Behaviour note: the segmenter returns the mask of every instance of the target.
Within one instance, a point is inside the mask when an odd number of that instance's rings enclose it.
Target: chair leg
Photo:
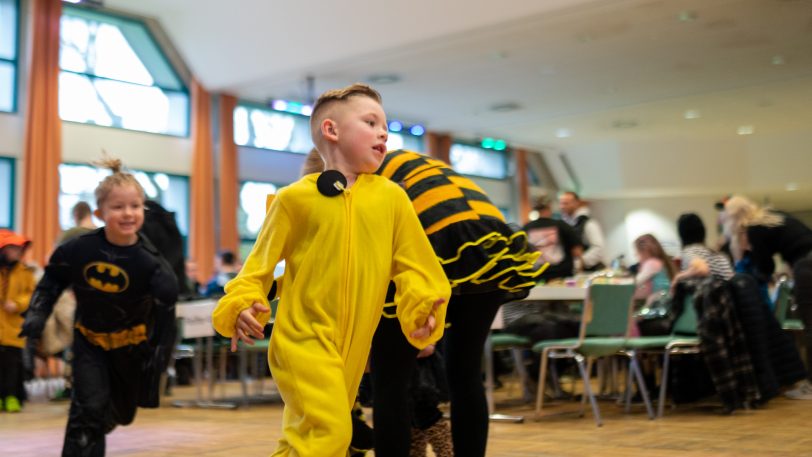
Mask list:
[[[626,389],[624,397],[625,405],[625,412],[629,413],[631,409],[632,388],[633,366],[634,360],[637,355],[633,352],[629,352],[629,360],[628,367],[626,375]]]
[[[662,417],[664,413],[664,407],[666,399],[666,395],[668,380],[668,375],[670,359],[670,352],[666,349],[664,356],[663,369],[662,374],[662,378],[660,384],[660,388],[658,404],[658,409],[657,416]]]
[[[642,396],[650,419],[652,420],[655,418],[653,410],[648,393],[648,391],[644,381],[638,359],[637,359],[636,355],[632,358],[631,365],[632,363],[631,370],[632,369],[637,381],[639,391],[640,391]]]
[[[589,374],[585,369],[583,361],[583,357],[580,355],[576,355],[576,359],[582,378],[584,382],[584,393],[589,396],[590,401],[595,419],[596,424],[598,427],[602,426],[602,421],[596,399],[593,394],[592,389],[590,385]]]
[[[515,366],[522,388],[522,392],[523,400],[529,403],[532,399],[532,395],[529,386],[529,377],[523,360],[522,349],[514,347],[510,349],[513,356]]]
[[[554,398],[560,398],[564,396],[564,394],[561,388],[560,378],[558,372],[557,365],[554,363],[549,366],[551,382],[554,390],[553,391]]]
[[[592,367],[595,362],[595,358],[586,357],[586,364],[587,380],[591,375]],[[586,398],[585,390],[581,397],[580,406],[579,417],[583,417],[585,413]],[[599,368],[601,362],[599,359],[598,364]]]
[[[541,356],[541,359],[539,376],[539,380],[537,389],[535,413],[536,417],[540,416],[541,411],[543,407],[544,395],[545,388],[546,384],[546,376],[548,360],[549,351],[547,349],[543,349]]]

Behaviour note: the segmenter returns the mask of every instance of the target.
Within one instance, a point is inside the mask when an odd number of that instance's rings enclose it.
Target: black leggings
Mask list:
[[[807,255],[807,257],[793,264],[794,293],[794,298],[797,305],[799,314],[805,328],[803,334],[806,350],[806,368],[812,378],[812,255]]]
[[[0,345],[0,400],[4,400],[8,396],[15,396],[21,401],[24,399],[22,370],[23,366],[22,349],[17,347],[7,346]]]
[[[451,407],[451,426],[455,455],[470,457],[485,456],[488,431],[488,410],[482,378],[482,360],[484,345],[494,317],[504,298],[502,291],[482,294],[454,295],[449,302],[446,321],[451,324],[445,331],[443,339]],[[408,384],[413,372],[418,351],[407,342],[396,319],[382,318],[374,337],[371,353],[373,392],[373,415],[375,439],[375,455],[382,457],[408,456],[410,447],[410,420],[407,398]]]

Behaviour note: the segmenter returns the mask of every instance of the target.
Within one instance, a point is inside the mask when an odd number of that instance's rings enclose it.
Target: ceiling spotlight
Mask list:
[[[738,127],[737,132],[738,135],[749,135],[754,133],[754,126],[750,125],[743,125]]]
[[[560,128],[558,129],[557,129],[555,134],[557,138],[567,138],[571,137],[571,132],[569,129],[565,128]]]
[[[678,14],[677,19],[681,22],[691,22],[695,21],[698,17],[698,15],[695,11],[685,10],[683,11],[682,11]]]
[[[403,124],[398,121],[394,120],[389,122],[388,129],[391,132],[399,132],[403,130]]]
[[[367,79],[369,83],[379,85],[389,84],[393,84],[401,81],[401,77],[396,74],[392,73],[390,74],[378,74],[370,75]]]
[[[771,64],[776,66],[783,65],[786,63],[784,56],[780,55],[776,55],[771,58]]]
[[[701,117],[701,113],[697,110],[690,109],[692,110],[686,110],[683,115],[684,119],[689,120],[693,119],[697,119]]]
[[[638,122],[636,120],[630,119],[627,119],[623,120],[617,120],[612,123],[613,128],[620,129],[629,129],[638,126]]]
[[[789,192],[796,191],[800,188],[799,187],[798,184],[794,182],[789,182],[791,183],[787,183],[785,187],[786,191],[791,191]]]
[[[507,102],[503,103],[496,104],[490,107],[490,110],[496,112],[509,112],[518,110],[522,107],[518,103],[514,102]]]

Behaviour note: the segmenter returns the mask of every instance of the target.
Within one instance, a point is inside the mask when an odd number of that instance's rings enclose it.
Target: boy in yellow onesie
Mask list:
[[[404,190],[388,179],[374,175],[386,154],[387,124],[378,92],[366,85],[355,84],[345,88],[324,93],[314,105],[310,123],[313,140],[326,165],[327,173],[308,175],[277,193],[256,242],[239,275],[225,286],[226,293],[213,313],[214,329],[232,340],[232,351],[240,339],[251,345],[253,337],[262,338],[262,328],[270,317],[267,296],[273,282],[273,269],[282,258],[286,261],[286,271],[267,359],[285,405],[283,416],[283,436],[273,456],[345,457],[352,436],[350,414],[391,278],[397,286],[397,312],[402,330],[411,344],[422,349],[442,337],[446,303],[450,294],[450,286]]]

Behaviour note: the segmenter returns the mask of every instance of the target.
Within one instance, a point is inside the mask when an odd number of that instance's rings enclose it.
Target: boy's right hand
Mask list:
[[[251,338],[264,339],[264,327],[256,320],[256,316],[261,313],[269,313],[270,309],[258,302],[254,302],[251,307],[244,310],[239,314],[235,327],[235,332],[231,339],[231,351],[236,353],[238,341],[242,340],[245,344],[253,345],[255,341]]]

